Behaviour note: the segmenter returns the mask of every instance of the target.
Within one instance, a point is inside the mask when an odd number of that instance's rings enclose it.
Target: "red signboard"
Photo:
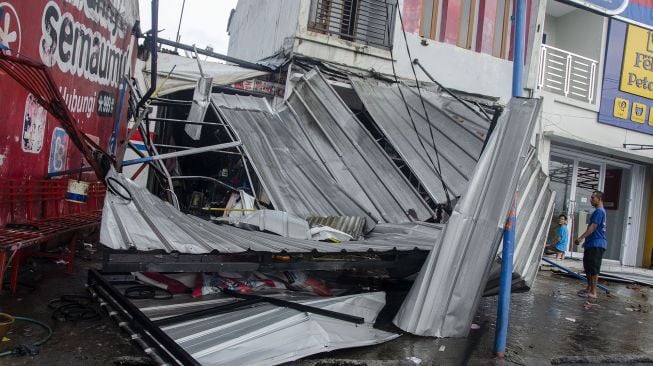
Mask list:
[[[26,58],[47,65],[60,93],[79,124],[80,129],[103,147],[107,148],[116,118],[122,78],[126,75],[133,75],[136,52],[136,42],[131,32],[138,17],[138,0],[0,0],[0,52]],[[7,75],[0,71],[0,178],[43,178],[49,173],[79,168],[82,163],[81,155],[70,142],[58,121],[46,112],[25,89]]]

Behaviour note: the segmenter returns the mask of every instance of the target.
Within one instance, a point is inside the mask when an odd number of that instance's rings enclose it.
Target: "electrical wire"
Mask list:
[[[116,179],[117,178],[112,177],[108,177],[106,180],[107,188],[108,191],[113,194],[129,202],[133,200],[133,197],[131,193],[126,187],[126,186]],[[114,186],[114,182],[119,186],[126,192],[127,192],[127,195],[124,194]]]
[[[393,47],[390,47],[391,62],[394,79],[398,86],[398,89],[402,100],[406,108],[412,127],[416,134],[418,140],[427,157],[440,179],[447,202],[446,212],[450,215],[453,209],[448,187],[445,182],[442,174],[438,150],[435,141],[431,124],[421,91],[414,67],[411,61],[411,66],[415,79],[421,103],[424,110],[434,150],[436,156],[437,166],[431,157],[424,144],[419,134],[408,103],[402,90],[400,82],[399,82],[394,63],[394,58]],[[399,15],[401,27],[409,58],[412,59],[411,56],[404,27],[403,19],[401,13],[398,0],[397,0],[396,5]],[[387,0],[384,0],[386,7],[386,15],[389,19],[388,4]],[[388,37],[391,36],[389,26],[388,28]]]

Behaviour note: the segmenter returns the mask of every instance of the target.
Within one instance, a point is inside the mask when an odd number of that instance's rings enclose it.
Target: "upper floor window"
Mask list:
[[[510,20],[514,13],[514,0],[417,0],[422,2],[419,34],[424,37],[451,44],[464,48],[506,59],[511,59],[511,35],[513,26]],[[526,6],[530,9],[530,0]]]
[[[336,36],[346,40],[380,47],[389,48],[392,44],[392,31],[394,22],[395,2],[386,0],[311,0],[311,4],[308,27],[309,30]]]

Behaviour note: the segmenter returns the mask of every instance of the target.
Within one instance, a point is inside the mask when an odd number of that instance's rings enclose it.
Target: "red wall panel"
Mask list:
[[[479,12],[477,28],[476,51],[492,55],[495,33],[495,27],[497,20],[497,5],[495,0],[480,0],[479,5]]]
[[[443,0],[442,11],[442,18],[440,36],[440,41],[451,44],[456,45],[458,40],[460,23],[461,7],[461,0]]]
[[[10,0],[0,3],[0,28],[3,32],[0,42],[5,53],[28,58],[48,66],[53,78],[73,115],[78,119],[80,128],[98,142],[103,148],[107,148],[116,116],[122,76],[133,73],[136,51],[136,44],[132,32],[134,21],[138,19],[138,0]],[[60,127],[59,122],[45,112],[21,86],[4,73],[0,72],[0,107],[0,178],[44,178],[49,171],[58,171],[78,168],[82,161],[81,155],[68,140]],[[89,173],[84,178],[93,179],[95,174]],[[127,114],[123,111],[123,120]]]

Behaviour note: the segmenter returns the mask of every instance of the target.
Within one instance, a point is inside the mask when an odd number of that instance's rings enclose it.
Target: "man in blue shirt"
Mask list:
[[[606,213],[603,207],[603,199],[602,201],[603,192],[599,191],[594,191],[591,196],[591,203],[595,210],[592,214],[586,231],[575,240],[576,245],[580,243],[584,240],[584,249],[583,263],[588,282],[586,289],[579,291],[579,295],[591,299],[596,299],[597,295],[596,291],[603,253],[604,253],[607,247],[606,232]]]
[[[568,237],[569,233],[567,225],[567,217],[564,213],[558,216],[558,222],[559,226],[556,231],[555,235],[551,244],[546,249],[545,254],[556,254],[556,259],[560,260],[564,259],[564,254],[567,248]]]

